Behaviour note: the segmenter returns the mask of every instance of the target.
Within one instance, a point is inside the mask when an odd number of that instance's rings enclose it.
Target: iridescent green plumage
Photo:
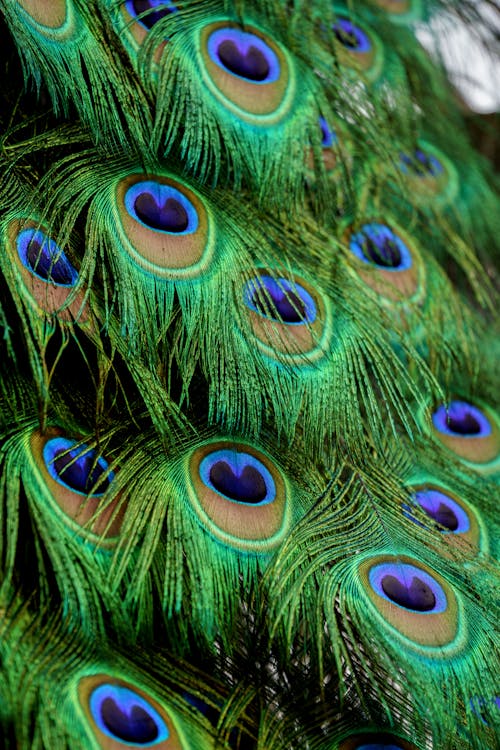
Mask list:
[[[340,4],[329,1],[117,0],[1,0],[4,30],[0,173],[1,404],[0,417],[0,727],[5,748],[106,748],[307,750],[457,750],[493,748],[500,714],[495,656],[500,452],[495,282],[500,231],[495,175],[469,142],[446,74],[416,41],[415,26],[443,10],[474,23],[479,36],[488,36],[473,3],[379,0]]]

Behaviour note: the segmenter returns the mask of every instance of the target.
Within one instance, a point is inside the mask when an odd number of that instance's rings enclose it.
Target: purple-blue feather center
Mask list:
[[[231,27],[215,29],[208,39],[208,52],[212,60],[220,67],[233,75],[257,85],[273,83],[280,79],[281,69],[279,58],[273,49],[259,36],[251,32]]]
[[[361,53],[368,52],[371,48],[371,44],[367,35],[361,28],[345,18],[339,18],[333,26],[333,31],[338,41],[350,51]]]
[[[41,242],[34,237],[28,245],[26,257],[29,265],[34,272],[46,280],[51,281],[56,284],[67,285],[71,285],[74,280],[74,270],[70,265],[66,257],[62,254],[58,256],[51,252],[51,246],[46,242]]]
[[[138,19],[141,24],[149,30],[163,18],[170,14],[174,13],[177,9],[173,6],[162,5],[158,0],[133,0],[130,4],[132,12],[131,15],[140,16],[144,13],[145,15]],[[147,13],[146,11],[151,11]]]
[[[231,499],[237,501],[249,503],[258,503],[265,499],[268,492],[265,480],[261,474],[255,467],[247,465],[238,474],[228,462],[222,460],[216,462],[211,468],[209,473],[210,481],[217,490]]]
[[[447,424],[450,430],[462,435],[475,435],[479,434],[481,429],[477,419],[471,414],[466,412],[456,416],[452,414],[449,415],[447,419]]]
[[[378,595],[395,604],[408,610],[419,613],[436,613],[446,612],[448,605],[446,594],[443,588],[433,576],[414,564],[403,562],[381,562],[372,567],[369,574],[370,585]]]
[[[351,236],[350,245],[352,251],[363,261],[391,271],[397,272],[409,269],[412,265],[412,256],[410,250],[403,241],[389,226],[379,223],[367,223]]]
[[[459,523],[456,515],[452,508],[442,501],[437,507],[426,507],[421,503],[420,503],[428,516],[436,521],[439,525],[443,526],[451,531],[457,530]]]
[[[141,744],[148,744],[155,741],[159,734],[157,725],[153,717],[142,707],[138,705],[132,705],[124,710],[111,695],[102,701],[100,709],[102,721],[109,732],[123,742]]]
[[[270,71],[270,66],[262,50],[253,45],[249,46],[245,49],[240,48],[235,40],[231,39],[227,39],[219,43],[217,50],[218,57],[224,66],[233,73],[247,79],[260,82],[265,80],[268,76]]]
[[[110,483],[110,477],[102,477],[107,468],[96,462],[96,453],[92,450],[78,456],[78,449],[68,452],[64,447],[54,452],[53,466],[56,472],[63,482],[78,492],[86,494],[90,492],[99,482],[99,492],[102,493]]]
[[[147,192],[138,195],[134,203],[134,207],[137,215],[144,224],[158,230],[172,232],[182,232],[187,229],[189,221],[188,213],[181,203],[174,198],[170,197],[159,203],[155,197]]]
[[[386,575],[382,578],[381,585],[383,590],[389,599],[393,601],[400,606],[413,610],[421,612],[427,612],[435,608],[436,602],[436,598],[430,586],[417,576],[413,576],[410,582],[402,581],[395,575]]]
[[[380,237],[366,235],[363,245],[363,251],[367,258],[379,266],[397,268],[401,263],[401,253],[396,242],[391,238],[386,236]]]
[[[167,740],[170,734],[167,724],[157,710],[143,697],[130,688],[120,685],[104,683],[95,688],[90,697],[90,707],[91,713],[99,729],[105,734],[120,742],[136,746],[151,747]]]
[[[442,405],[434,412],[432,417],[435,428],[445,434],[474,438],[488,436],[492,431],[492,427],[487,417],[476,407],[464,401],[455,400],[450,403],[448,407]]]
[[[252,297],[252,301],[258,311],[277,320],[282,320],[287,323],[296,323],[306,320],[306,305],[298,294],[290,290],[282,290],[276,287],[268,289],[257,288]],[[277,314],[274,314],[273,305]]]

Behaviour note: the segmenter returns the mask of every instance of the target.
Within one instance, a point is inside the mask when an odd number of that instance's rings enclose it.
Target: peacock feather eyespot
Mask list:
[[[448,645],[455,641],[459,633],[458,608],[456,597],[452,589],[444,579],[425,565],[411,558],[403,556],[382,555],[363,562],[360,567],[360,574],[364,592],[383,620],[403,636],[417,645],[435,647]]]
[[[183,182],[164,176],[149,176],[134,174],[120,180],[116,187],[116,198],[121,226],[125,235],[123,245],[137,264],[156,275],[180,277],[197,275],[206,270],[213,254],[213,232],[211,220],[202,198]]]
[[[242,451],[223,449],[207,455],[200,464],[199,470],[200,476],[205,486],[229,500],[250,505],[263,505],[273,502],[276,496],[276,488],[272,476],[264,464],[251,454]]]
[[[432,418],[433,424],[436,430],[446,435],[455,436],[461,436],[469,438],[482,438],[488,436],[492,433],[492,426],[486,415],[482,413],[480,409],[465,401],[453,400],[448,406],[442,405],[433,413]]]
[[[263,352],[274,359],[284,356],[291,361],[304,364],[312,358],[322,356],[328,344],[329,332],[327,320],[327,306],[317,290],[313,290],[306,281],[297,277],[290,279],[263,270],[257,275],[243,284],[242,295],[247,321]]]
[[[413,151],[399,153],[398,166],[400,171],[404,176],[409,190],[415,200],[428,203],[437,199],[443,202],[451,202],[458,191],[459,184],[457,171],[448,158],[438,149],[425,141],[419,141]]]
[[[156,181],[149,180],[133,184],[125,193],[125,205],[128,212],[134,219],[150,229],[175,234],[192,234],[197,230],[199,222],[195,206],[184,193],[175,186]]]
[[[339,744],[338,750],[418,750],[413,744],[401,738],[385,732],[371,732],[357,733],[346,738]]]
[[[158,750],[182,750],[183,745],[171,718],[159,703],[145,692],[134,685],[101,673],[83,678],[79,681],[78,690],[80,703],[99,745],[105,750],[118,750],[118,748],[135,747],[154,748]]]
[[[281,115],[289,97],[291,76],[290,64],[286,54],[275,41],[255,27],[246,26],[244,30],[231,21],[221,21],[204,26],[201,31],[201,60],[206,82],[214,95],[227,107],[244,119],[248,119],[257,124],[261,121],[265,124]]]
[[[21,281],[24,292],[23,296],[45,314],[56,314],[60,322],[77,321],[81,326],[89,323],[90,318],[84,290],[78,290],[79,273],[70,262],[63,249],[52,239],[47,231],[35,220],[16,218],[9,222],[6,229],[6,249],[12,264],[10,272],[16,285]]]
[[[500,430],[498,418],[491,410],[479,407],[465,400],[456,399],[446,405],[442,404],[432,411],[432,431],[435,437],[447,448],[463,459],[487,470],[489,464],[497,462],[500,452]]]
[[[336,42],[337,53],[341,63],[349,67],[353,65],[361,70],[366,78],[372,81],[378,78],[382,70],[384,61],[383,48],[375,34],[363,24],[356,20],[356,23],[338,11],[335,22],[331,28]]]
[[[219,28],[212,32],[208,38],[207,50],[211,60],[223,70],[233,75],[257,84],[266,84],[273,83],[280,78],[280,65],[278,57],[269,45],[260,37],[253,33],[234,28]]]
[[[437,157],[430,153],[425,151],[421,148],[417,147],[412,155],[400,152],[400,167],[403,172],[421,177],[436,176],[444,171],[444,167]]]
[[[176,5],[168,0],[126,0],[125,5],[125,9],[131,17],[136,19],[141,26],[148,31],[152,29],[154,25],[164,18],[178,11]]]
[[[48,2],[40,2],[40,0],[17,0],[22,9],[30,16],[37,25],[51,29],[58,29],[64,26],[68,13],[68,0],[51,0]]]
[[[49,475],[57,482],[76,493],[83,495],[91,494],[95,497],[102,495],[109,486],[114,477],[114,473],[109,471],[109,465],[103,457],[98,456],[95,450],[75,440],[62,437],[53,437],[46,442],[43,449],[43,458]]]
[[[445,611],[447,607],[447,602],[445,593],[441,586],[429,575],[417,566],[405,563],[380,563],[370,569],[370,583],[374,591],[380,596],[398,606],[414,612],[427,612],[436,614]]]
[[[91,532],[107,539],[117,536],[120,530],[123,518],[123,510],[118,496],[108,499],[105,495],[115,479],[115,472],[111,470],[108,461],[94,449],[74,439],[65,437],[58,428],[50,428],[45,434],[35,431],[31,434],[30,441],[31,454],[40,474],[40,484],[54,513],[68,522],[74,522],[76,531],[87,525]]]
[[[244,290],[244,303],[252,310],[266,318],[272,319],[288,325],[301,325],[314,323],[317,316],[317,309],[314,300],[304,287],[297,283],[293,283],[283,278],[277,279],[267,275],[262,275],[248,282]]]
[[[193,452],[188,458],[189,496],[195,512],[205,528],[215,537],[234,547],[258,551],[267,551],[278,544],[286,530],[288,514],[288,493],[283,475],[267,455],[247,444],[220,441],[206,444]]]
[[[153,746],[167,739],[169,735],[167,726],[155,709],[138,694],[126,687],[109,684],[97,687],[92,693],[90,700],[90,710],[99,729],[105,734],[124,743],[145,746]]]
[[[346,234],[346,241],[352,254],[358,260],[357,271],[363,281],[379,294],[393,300],[398,300],[414,296],[423,289],[424,268],[415,246],[401,229],[376,220],[364,222],[359,228],[351,227]],[[370,266],[369,270],[364,270],[363,266]]]
[[[440,488],[425,485],[417,488],[413,488],[413,493],[411,499],[413,504],[419,506],[430,519],[432,519],[442,533],[464,534],[470,531],[471,527],[471,520],[465,508],[455,499],[449,494],[445,492]],[[405,505],[405,513],[410,519],[416,523],[421,522],[413,516],[411,506]]]
[[[136,61],[137,51],[147,38],[149,33],[154,26],[164,19],[179,12],[177,6],[169,0],[126,0],[120,7],[122,19],[119,30],[124,32],[131,42],[132,59]],[[160,63],[162,52],[169,38],[165,38],[160,43],[155,51],[153,59],[155,63]]]
[[[358,26],[346,18],[339,18],[332,28],[338,42],[352,52],[365,53],[371,50],[372,45],[368,35]]]
[[[74,287],[78,280],[78,273],[72,265],[61,248],[42,230],[30,228],[19,231],[16,244],[19,257],[25,268],[33,274],[44,281],[59,286]]]
[[[372,264],[387,271],[399,272],[407,270],[412,267],[412,256],[410,250],[403,241],[389,226],[379,223],[368,223],[363,225],[359,231],[351,235],[350,242],[350,249],[363,262]]]

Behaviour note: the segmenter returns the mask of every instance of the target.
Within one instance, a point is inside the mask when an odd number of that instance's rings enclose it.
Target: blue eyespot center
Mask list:
[[[370,51],[372,46],[369,37],[361,28],[345,18],[338,18],[337,22],[333,26],[333,31],[337,40],[347,49],[352,52],[361,53],[365,53]]]
[[[383,590],[387,597],[398,605],[412,610],[421,611],[429,611],[435,608],[436,601],[435,596],[431,589],[422,579],[417,576],[413,576],[410,583],[402,582],[398,577],[391,574],[387,574],[382,578],[381,585]]]
[[[312,324],[317,316],[316,305],[311,295],[300,284],[281,278],[276,279],[270,276],[262,275],[253,279],[246,284],[243,295],[245,304],[255,312],[265,317],[291,325],[303,325],[307,323]]]
[[[71,287],[75,285],[78,279],[78,273],[56,242],[49,237],[41,230],[25,229],[18,234],[16,242],[18,255],[24,266],[33,274],[44,281],[49,282],[58,286]]]
[[[60,484],[79,494],[98,496],[103,494],[114,478],[114,472],[109,471],[109,465],[103,457],[98,457],[96,451],[84,444],[80,444],[75,440],[59,437],[48,440],[45,444],[43,450],[43,459],[48,472],[52,478]]]
[[[249,505],[263,505],[271,503],[276,498],[276,487],[271,474],[264,464],[252,455],[241,451],[226,449],[221,449],[210,454],[201,461],[199,469],[200,477],[205,485],[227,499]]]
[[[416,148],[413,154],[400,153],[400,167],[403,172],[412,174],[419,177],[434,177],[443,172],[444,168],[440,161],[433,155],[425,151],[421,148]]]
[[[444,434],[457,437],[474,438],[481,438],[490,435],[492,431],[492,427],[488,419],[480,409],[464,401],[454,400],[448,406],[442,405],[432,414],[432,419],[435,429]]]
[[[412,501],[421,507],[424,512],[441,527],[441,532],[466,533],[470,528],[470,521],[468,516],[464,509],[451,497],[444,492],[433,488],[422,488],[413,494]],[[406,515],[415,522],[417,522],[415,518],[411,515],[411,508],[406,506]]]
[[[369,574],[369,582],[375,592],[385,599],[405,609],[420,613],[430,613],[435,614],[445,611],[447,607],[447,601],[445,592],[438,582],[425,571],[410,563],[379,563],[371,568]]]
[[[152,705],[139,694],[125,686],[109,684],[105,684],[95,688],[90,697],[90,710],[97,725],[102,732],[112,738],[132,746],[145,747],[151,747],[167,740],[170,734],[169,730],[164,720]]]
[[[280,76],[280,64],[277,55],[266,42],[258,36],[252,33],[233,28],[221,28],[213,32],[208,39],[208,52],[212,60],[220,67],[231,74],[256,84],[263,84],[272,83],[278,80]]]
[[[176,235],[184,235],[193,233],[197,230],[199,223],[197,211],[189,199],[179,189],[167,184],[148,180],[134,184],[128,189],[125,195],[125,206],[129,214],[136,220],[150,229]]]
[[[378,223],[370,223],[362,226],[359,231],[351,235],[350,242],[350,249],[359,259],[388,271],[401,271],[409,269],[412,265],[412,257],[409,249],[403,241],[389,226]]]
[[[154,25],[163,18],[173,13],[177,12],[176,6],[168,0],[127,0],[125,6],[128,12],[132,17],[136,18],[140,24],[148,30],[152,29]],[[139,18],[143,13],[146,14]]]
[[[337,144],[338,139],[334,130],[330,127],[325,118],[321,116],[319,119],[319,125],[321,130],[322,138],[321,144],[322,148],[330,148]]]

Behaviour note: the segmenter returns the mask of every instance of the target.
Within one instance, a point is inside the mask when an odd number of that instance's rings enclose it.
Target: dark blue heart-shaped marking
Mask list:
[[[447,418],[446,421],[448,427],[451,431],[463,436],[472,435],[476,435],[480,433],[481,427],[478,421],[473,414],[464,410],[462,413],[450,413]]]
[[[464,401],[454,400],[448,406],[442,405],[435,410],[432,416],[434,427],[440,432],[454,436],[461,436],[467,438],[486,437],[492,433],[492,427],[486,415],[478,408]]]
[[[451,531],[458,530],[459,522],[453,509],[444,503],[440,503],[437,508],[423,508],[427,515],[435,520],[440,525]]]
[[[137,215],[142,222],[153,229],[177,233],[185,231],[188,227],[189,219],[186,209],[175,198],[169,197],[161,203],[158,203],[154,196],[147,192],[139,194],[135,200],[134,204],[134,208]]]
[[[71,285],[74,283],[75,271],[63,253],[59,252],[57,255],[53,252],[53,247],[47,242],[42,242],[35,238],[33,238],[27,247],[26,258],[28,264],[33,271],[44,280],[63,285]]]
[[[154,719],[145,709],[138,705],[132,705],[128,707],[128,711],[124,711],[112,697],[107,697],[102,702],[100,709],[103,723],[110,733],[120,740],[127,743],[144,744],[148,744],[155,741],[159,734],[157,725]]]
[[[258,470],[252,466],[244,466],[240,473],[236,473],[228,462],[222,460],[214,463],[210,470],[209,475],[210,481],[217,491],[236,501],[250,503],[258,503],[265,499],[267,495],[267,486],[264,478]]]
[[[460,504],[442,490],[431,487],[422,487],[417,490],[413,497],[413,502],[419,505],[429,518],[433,519],[440,526],[442,531],[446,530],[450,532],[459,533],[466,533],[470,528],[470,519],[468,514]],[[414,517],[410,505],[404,506],[404,512],[407,517],[415,523],[422,526],[424,525]]]
[[[231,72],[241,77],[254,81],[260,82],[264,80],[268,77],[270,70],[270,66],[262,50],[251,44],[250,44],[246,50],[240,49],[235,41],[231,39],[227,39],[219,43],[217,50],[218,57],[223,65]]]
[[[298,283],[293,284],[285,279],[276,279],[270,276],[262,275],[247,283],[244,292],[244,300],[246,305],[263,316],[289,325],[311,323],[315,321],[317,314],[316,304],[310,294]]]
[[[363,252],[367,258],[377,265],[382,267],[397,268],[401,265],[402,259],[402,255],[397,243],[391,238],[386,236],[382,237],[367,236],[362,244]]]
[[[296,292],[282,290],[274,286],[273,288],[257,289],[252,297],[252,302],[256,309],[264,315],[269,316],[277,320],[281,320],[287,323],[294,323],[303,322],[306,318],[306,305]],[[275,314],[271,302],[277,310]]]
[[[390,600],[402,607],[420,612],[427,612],[433,610],[436,605],[436,597],[430,586],[423,581],[417,576],[413,576],[409,585],[392,575],[385,575],[382,579],[381,586],[384,592]]]
[[[99,483],[99,493],[103,493],[110,483],[111,479],[110,475],[104,477],[102,476],[108,468],[104,461],[96,462],[96,455],[94,451],[89,451],[79,456],[79,448],[68,452],[66,447],[55,450],[52,464],[54,469],[60,479],[71,488],[80,493],[87,494]]]
[[[377,223],[370,223],[362,226],[359,231],[351,235],[350,247],[357,257],[366,263],[371,263],[381,268],[397,272],[406,270],[412,266],[412,258],[410,250],[399,236],[388,225]]]

